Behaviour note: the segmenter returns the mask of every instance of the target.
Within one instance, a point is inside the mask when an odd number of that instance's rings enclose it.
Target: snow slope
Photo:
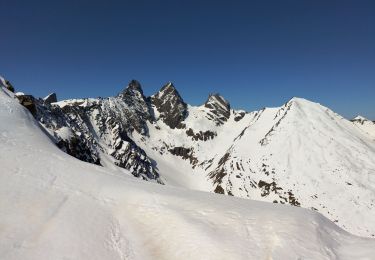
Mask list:
[[[269,202],[287,204],[309,208],[320,212],[346,230],[358,235],[375,237],[375,222],[372,218],[375,214],[375,143],[370,136],[349,121],[322,105],[300,98],[293,98],[284,105],[276,108],[265,108],[259,111],[248,113],[232,110],[229,118],[223,124],[218,124],[208,116],[211,110],[204,106],[196,107],[188,106],[188,117],[182,122],[186,127],[182,129],[172,129],[159,120],[154,124],[149,124],[149,136],[134,135],[133,139],[152,158],[157,162],[164,183],[194,189],[208,191]],[[206,140],[195,139],[187,133],[191,130],[195,134],[208,132],[213,133],[213,137]],[[174,148],[178,148],[180,152],[173,155]],[[240,120],[236,119],[242,113]]]
[[[225,162],[211,173],[212,179],[223,188],[224,192],[236,196],[280,203],[288,203],[317,210],[336,222],[342,227],[354,233],[373,237],[375,233],[375,221],[371,221],[375,215],[375,144],[366,135],[359,132],[350,122],[323,106],[300,98],[294,98],[283,107],[276,109],[265,109],[259,118],[253,121],[235,141],[221,158],[226,158]]]
[[[366,133],[374,140],[375,140],[375,122],[373,121],[371,121],[361,116],[358,116],[351,120],[355,125]]]
[[[17,103],[5,89],[0,91],[0,259],[193,259],[372,259],[375,253],[375,240],[353,236],[339,228],[320,214],[309,210],[283,205],[276,205],[166,186],[141,181],[108,169],[79,161],[58,149],[27,110]]]

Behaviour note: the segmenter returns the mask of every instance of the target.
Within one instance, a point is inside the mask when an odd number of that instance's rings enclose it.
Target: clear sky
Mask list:
[[[133,78],[140,81],[147,96],[154,93],[167,81],[173,82],[187,103],[202,104],[210,92],[219,92],[231,102],[232,107],[251,111],[267,106],[279,106],[295,95],[322,103],[347,118],[360,114],[375,120],[375,0],[328,0],[196,1],[124,1],[68,1],[34,1],[0,0],[0,74],[9,79],[18,90],[38,96],[44,96],[51,92],[57,92],[59,98],[110,96],[117,94]]]

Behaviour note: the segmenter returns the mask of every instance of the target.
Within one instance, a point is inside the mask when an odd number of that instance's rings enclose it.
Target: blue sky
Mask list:
[[[210,92],[219,92],[231,102],[232,107],[255,111],[265,106],[279,106],[295,95],[322,103],[347,118],[360,114],[375,120],[375,1],[370,0],[310,1],[305,0],[261,1],[35,1],[0,0],[1,19],[0,34],[0,74],[9,79],[18,90],[38,96],[44,96],[51,92],[57,92],[59,98],[110,96],[117,94],[132,78],[140,81],[146,95],[154,94],[165,82],[172,81],[187,103],[195,104],[203,103]]]

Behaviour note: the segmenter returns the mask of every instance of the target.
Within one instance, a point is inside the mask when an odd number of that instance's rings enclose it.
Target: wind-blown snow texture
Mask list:
[[[375,240],[356,237],[342,230],[320,214],[310,210],[283,205],[277,205],[189,190],[139,181],[130,177],[126,170],[120,172],[80,161],[65,154],[54,145],[54,141],[25,108],[18,104],[9,91],[0,88],[0,228],[0,259],[191,259],[372,259],[375,254]],[[68,138],[72,134],[64,130],[63,138]]]
[[[186,104],[172,83],[168,83],[157,93],[150,97],[145,97],[139,82],[133,80],[118,96],[108,98],[67,100],[53,103],[27,96],[17,95],[21,102],[31,111],[62,150],[81,160],[101,165],[119,172],[130,171],[134,176],[158,183],[270,202],[304,207],[320,212],[341,227],[354,234],[371,237],[375,235],[375,159],[374,122],[358,118],[350,122],[322,105],[299,98],[293,98],[281,107],[251,112],[232,110],[228,101],[218,94],[212,94],[202,106],[191,106]]]

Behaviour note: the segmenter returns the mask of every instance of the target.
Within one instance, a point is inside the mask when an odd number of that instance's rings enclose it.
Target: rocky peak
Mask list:
[[[142,92],[143,94],[143,91],[141,87],[141,85],[138,81],[133,79],[134,80],[131,80],[128,86],[129,89],[131,89]]]
[[[46,104],[50,104],[56,102],[57,102],[57,97],[56,93],[52,93],[50,94],[44,98],[43,99],[44,103]]]
[[[159,118],[166,124],[173,129],[177,127],[178,128],[182,128],[182,121],[186,118],[187,114],[187,104],[183,100],[178,92],[172,83],[168,82],[167,84],[162,87],[160,91],[151,97],[151,103],[155,106],[159,113]]]
[[[147,134],[147,128],[146,121],[152,121],[153,119],[151,115],[149,105],[146,98],[143,93],[143,91],[139,82],[133,79],[128,85],[118,96],[118,97],[123,105],[121,107],[125,116],[131,127],[129,128],[134,128],[138,132],[142,134]]]
[[[127,87],[119,94],[119,96],[125,98],[132,97],[136,97],[141,99],[145,99],[141,85],[138,81],[133,79],[134,80],[131,80]]]
[[[218,94],[210,94],[207,100],[204,105],[204,106],[210,110],[208,114],[208,118],[214,120],[218,126],[222,124],[228,120],[230,116],[230,106],[229,102],[224,99],[223,97]]]

